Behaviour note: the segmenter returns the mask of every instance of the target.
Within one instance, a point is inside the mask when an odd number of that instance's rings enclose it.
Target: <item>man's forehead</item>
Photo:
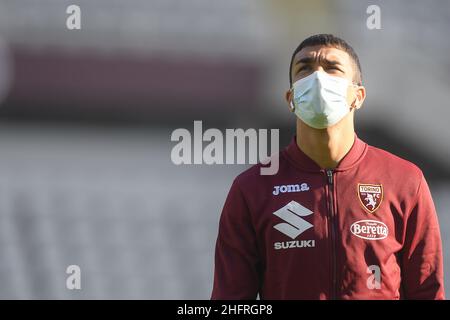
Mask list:
[[[344,63],[346,62],[350,62],[350,58],[347,52],[338,48],[327,46],[317,45],[319,46],[311,46],[302,48],[294,57],[294,63],[303,58],[316,58],[319,54],[322,58],[326,58],[327,60],[340,61]]]

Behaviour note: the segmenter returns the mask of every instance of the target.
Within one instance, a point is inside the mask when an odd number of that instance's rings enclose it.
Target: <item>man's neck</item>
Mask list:
[[[308,126],[298,119],[297,122],[297,144],[300,149],[323,169],[331,169],[335,168],[348,152],[351,148],[354,142],[355,136],[353,124],[353,119],[350,117],[346,117],[339,123],[332,127],[324,129],[315,129]]]

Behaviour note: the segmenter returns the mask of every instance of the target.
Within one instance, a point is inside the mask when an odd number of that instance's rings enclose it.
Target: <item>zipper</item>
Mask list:
[[[337,233],[335,220],[334,203],[334,174],[333,176],[334,171],[331,169],[326,169],[327,180],[328,188],[328,208],[330,231],[331,238],[332,244],[331,249],[332,247],[332,288],[331,299],[337,299],[337,268],[336,263],[337,265],[336,258],[336,233]]]

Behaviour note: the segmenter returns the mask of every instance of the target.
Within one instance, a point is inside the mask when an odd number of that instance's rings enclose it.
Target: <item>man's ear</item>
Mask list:
[[[295,108],[293,102],[293,94],[292,89],[290,89],[286,91],[285,95],[285,99],[288,105],[290,111],[293,112],[294,112]]]
[[[361,86],[356,87],[355,92],[355,103],[354,105],[356,109],[360,109],[362,106],[366,96],[366,92],[365,87],[361,85]]]

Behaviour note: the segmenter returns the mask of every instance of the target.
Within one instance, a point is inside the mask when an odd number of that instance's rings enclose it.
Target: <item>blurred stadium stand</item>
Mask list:
[[[294,132],[294,121],[282,98],[288,85],[288,67],[291,53],[301,40],[313,33],[331,32],[341,36],[353,45],[360,57],[368,96],[364,107],[356,116],[358,135],[369,143],[386,149],[419,164],[429,181],[441,222],[446,262],[450,261],[450,217],[447,212],[450,205],[450,127],[447,122],[450,111],[445,105],[450,98],[448,53],[450,46],[446,32],[450,26],[450,5],[448,1],[435,1],[423,9],[423,2],[417,0],[392,2],[354,1],[239,0],[221,1],[199,0],[117,0],[77,1],[82,11],[82,30],[70,31],[65,28],[66,9],[73,1],[41,0],[0,0],[0,151],[0,298],[115,299],[186,299],[209,298],[212,282],[214,248],[219,215],[232,179],[246,166],[175,166],[170,162],[171,132],[180,126],[192,130],[193,120],[203,120],[205,128],[280,128],[280,146],[286,145]],[[67,265],[78,264],[82,272],[82,290],[68,291],[65,286]],[[382,15],[382,30],[369,31],[365,26],[368,4],[380,4]],[[447,262],[445,275],[450,276],[450,266]]]
[[[162,144],[166,135],[155,135],[153,131],[65,127],[59,128],[42,128],[38,125],[13,126],[1,127],[0,145],[3,149],[0,165],[0,280],[2,284],[0,298],[79,298],[148,299],[205,298],[210,289],[212,264],[211,255],[214,245],[218,215],[231,178],[228,170],[198,167],[188,171],[175,167],[167,161],[168,144]],[[72,264],[80,265],[82,274],[82,291],[70,291],[65,288],[66,268]],[[193,182],[198,175],[201,183]]]

